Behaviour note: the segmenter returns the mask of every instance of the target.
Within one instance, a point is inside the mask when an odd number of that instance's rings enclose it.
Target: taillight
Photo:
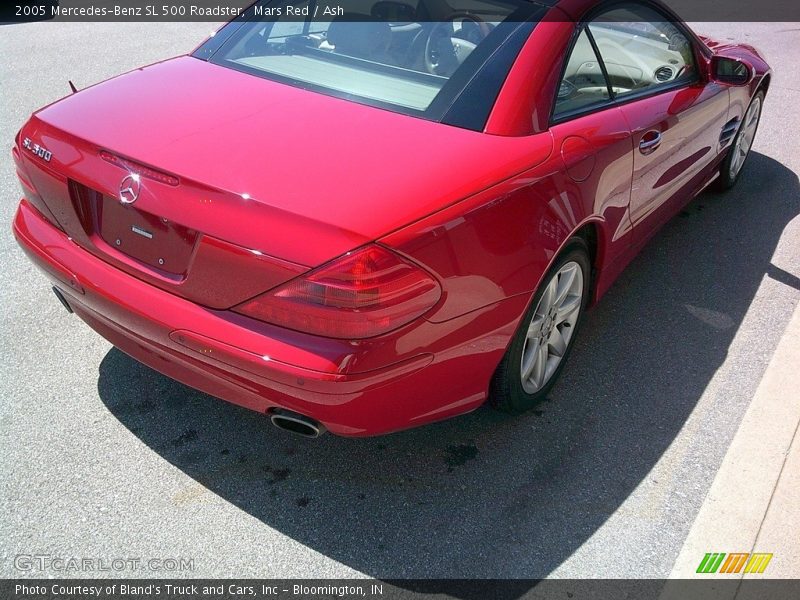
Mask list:
[[[23,197],[28,203],[44,220],[60,230],[64,231],[42,198],[27,174],[18,145],[12,147],[12,156],[15,163],[17,177]]]
[[[421,316],[438,302],[441,292],[438,282],[423,269],[381,246],[369,245],[344,256],[236,307],[235,311],[263,321],[289,328],[326,337],[353,339],[373,337],[400,327]]]

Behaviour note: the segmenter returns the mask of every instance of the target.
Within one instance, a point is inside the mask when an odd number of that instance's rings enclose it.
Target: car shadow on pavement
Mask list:
[[[775,160],[753,153],[740,186],[725,195],[703,193],[657,235],[588,317],[563,378],[539,409],[515,419],[485,408],[454,420],[380,438],[346,439],[328,435],[316,440],[300,439],[272,427],[265,417],[206,396],[154,372],[115,349],[108,352],[99,369],[99,393],[111,412],[150,448],[201,485],[280,532],[322,554],[370,576],[381,578],[531,578],[547,576],[589,538],[645,479],[681,429],[719,366],[763,278],[772,269],[770,261],[785,225],[800,212],[800,189],[796,175]],[[176,503],[197,501],[195,496],[175,497]]]

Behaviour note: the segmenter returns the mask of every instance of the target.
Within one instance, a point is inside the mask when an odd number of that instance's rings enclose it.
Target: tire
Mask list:
[[[513,414],[519,414],[534,407],[546,398],[563,369],[577,334],[589,297],[591,270],[587,244],[582,238],[576,237],[571,239],[565,249],[547,273],[535,294],[505,355],[494,374],[490,389],[490,402],[495,408]],[[563,288],[558,285],[568,286],[570,273],[575,277],[580,277],[580,292],[576,289],[574,280],[564,296],[561,314],[552,307],[545,311],[546,296],[555,304]],[[523,362],[530,375],[523,378]],[[546,355],[542,354],[542,346],[546,346]],[[564,344],[558,343],[559,338]]]
[[[759,125],[765,97],[765,91],[761,90],[756,93],[749,105],[741,124],[725,158],[720,166],[720,175],[715,182],[714,188],[721,192],[731,189],[739,179],[750,153]],[[744,149],[744,155],[741,154]]]

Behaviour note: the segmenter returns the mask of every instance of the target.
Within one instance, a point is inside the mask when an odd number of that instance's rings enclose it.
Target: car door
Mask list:
[[[706,81],[699,68],[697,41],[680,24],[672,21],[652,6],[631,2],[617,5],[591,20],[588,28],[610,85],[610,92],[625,117],[632,135],[634,163],[630,208],[635,242],[642,242],[667,220],[707,182],[720,148],[720,135],[727,120],[729,97],[727,89],[716,83]]]
[[[576,32],[565,63],[552,113],[550,129],[562,166],[553,176],[554,188],[562,191],[563,196],[581,198],[583,214],[602,215],[603,261],[609,275],[600,277],[597,287],[604,288],[614,277],[613,272],[625,265],[620,259],[629,253],[633,237],[629,209],[633,165],[631,136],[628,125],[620,108],[616,106],[609,92],[609,87],[586,27],[579,27]],[[573,218],[564,218],[564,222],[575,224]]]

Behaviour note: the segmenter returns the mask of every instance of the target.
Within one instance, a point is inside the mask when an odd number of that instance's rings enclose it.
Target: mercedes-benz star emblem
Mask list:
[[[132,204],[138,199],[140,192],[140,176],[137,174],[130,174],[121,181],[119,188],[119,199],[122,204]]]

